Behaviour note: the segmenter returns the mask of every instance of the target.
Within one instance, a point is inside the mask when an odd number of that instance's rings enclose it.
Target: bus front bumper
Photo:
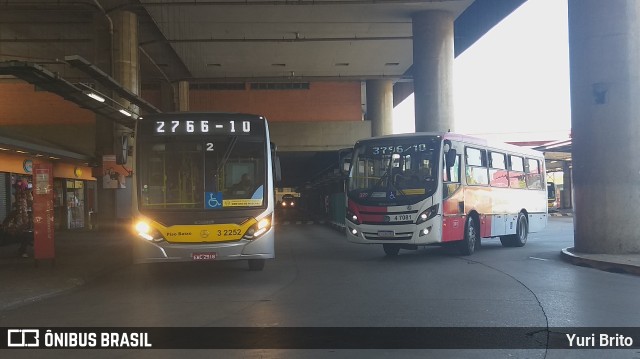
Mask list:
[[[159,242],[153,242],[145,240],[141,238],[136,238],[133,247],[133,263],[175,262],[225,260],[264,259],[274,258],[274,228],[271,229],[255,240],[241,240],[232,242],[212,243],[170,243],[165,241]]]
[[[406,244],[421,246],[425,245],[442,243],[442,220],[440,214],[434,218],[418,225],[413,224],[399,225],[370,225],[364,224],[358,225],[346,220],[346,233],[347,239],[351,242],[363,244],[383,244],[387,243]]]

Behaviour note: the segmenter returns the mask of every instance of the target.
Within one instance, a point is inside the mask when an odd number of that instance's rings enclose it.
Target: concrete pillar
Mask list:
[[[177,84],[177,107],[178,111],[184,112],[189,111],[189,81],[179,81]]]
[[[107,71],[123,87],[136,94],[140,94],[139,67],[138,36],[137,14],[126,11],[115,11],[108,16],[113,25],[113,36],[111,40],[112,48],[103,55],[113,59],[111,68],[113,72]],[[102,174],[98,178],[98,216],[99,226],[110,227],[116,224],[118,219],[123,218],[123,214],[118,212],[118,208],[130,208],[132,199],[117,195],[121,189],[103,189]],[[99,156],[106,155],[112,155],[116,153],[116,142],[121,135],[129,134],[132,130],[104,119],[98,119],[96,126],[96,152]],[[128,101],[112,94],[113,98],[126,109],[130,112],[140,114],[139,109]],[[131,158],[129,158],[128,167],[131,167]],[[131,138],[129,144],[134,145]],[[129,203],[121,203],[125,200]]]
[[[442,11],[425,11],[413,15],[413,67],[415,107],[415,124],[416,132],[435,131],[454,131],[453,100],[453,88],[454,32],[454,17],[450,13]]]
[[[571,82],[573,186],[574,200],[574,234],[575,250],[579,252],[613,254],[640,253],[640,234],[636,224],[640,215],[640,120],[640,46],[640,3],[636,0],[570,0],[568,4]]]
[[[372,137],[393,134],[393,84],[391,80],[368,80],[366,83],[366,94],[367,120],[371,120],[371,127]]]
[[[114,74],[111,76],[124,87],[135,94],[140,94],[139,67],[138,32],[137,14],[127,11],[115,11],[112,16],[114,27],[114,50]],[[127,107],[131,106],[128,101],[122,100],[121,104]],[[138,112],[138,108],[130,108],[136,112]]]

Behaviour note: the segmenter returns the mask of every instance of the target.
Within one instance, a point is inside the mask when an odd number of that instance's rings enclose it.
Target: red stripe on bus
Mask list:
[[[361,222],[366,222],[381,223],[385,222],[384,219],[384,215],[370,214],[361,214],[359,218],[360,218]]]
[[[492,216],[490,215],[482,215],[480,219],[480,236],[483,237],[489,237],[491,236],[491,232]]]
[[[442,242],[462,240],[464,235],[465,217],[463,216],[446,216],[443,218],[442,237]]]

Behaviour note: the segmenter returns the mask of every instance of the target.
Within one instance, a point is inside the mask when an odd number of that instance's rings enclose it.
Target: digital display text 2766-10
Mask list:
[[[194,120],[176,121],[178,120],[158,120],[154,122],[153,130],[153,134],[158,135],[181,135],[216,134],[239,135],[247,135],[251,134],[251,121],[241,120],[236,121],[232,120],[224,121]]]

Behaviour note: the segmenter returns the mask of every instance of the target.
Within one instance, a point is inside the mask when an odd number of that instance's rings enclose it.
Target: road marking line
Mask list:
[[[528,257],[531,259],[543,261],[548,261],[548,259],[539,258],[535,257]]]

